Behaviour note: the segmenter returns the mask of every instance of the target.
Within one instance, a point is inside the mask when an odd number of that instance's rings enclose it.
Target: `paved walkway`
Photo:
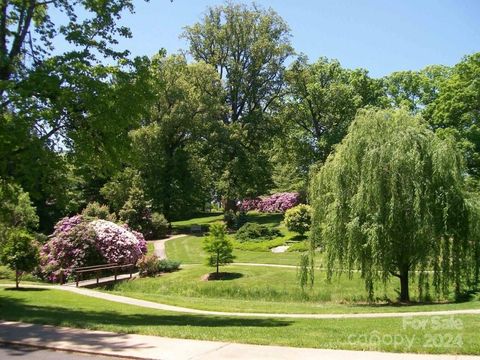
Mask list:
[[[480,314],[480,309],[445,310],[441,311],[402,312],[382,313],[363,313],[317,314],[268,313],[225,312],[221,311],[214,311],[194,309],[142,300],[114,294],[96,291],[91,289],[66,286],[36,285],[22,285],[22,287],[35,288],[46,288],[67,291],[104,300],[130,305],[159,310],[190,314],[237,317],[281,318],[330,319],[363,318],[391,318],[421,316],[457,315],[468,314]],[[9,286],[13,286],[10,284],[0,284],[1,287]]]
[[[116,277],[114,276],[103,277],[98,279],[98,283],[96,278],[92,279],[85,280],[79,281],[78,286],[81,287],[93,287],[99,285],[104,285],[110,283],[117,282],[115,281],[129,280],[135,278],[139,276],[139,272],[137,272],[130,275],[130,273],[124,274],[118,274]],[[70,283],[65,283],[64,286],[76,286],[76,282],[68,282]]]
[[[174,235],[169,237],[169,238],[159,240],[155,240],[153,241],[154,247],[154,255],[158,258],[162,260],[162,259],[166,259],[165,243],[170,240],[171,240],[188,236],[187,234],[177,234],[179,235]]]
[[[289,268],[296,269],[299,268],[295,265],[289,265],[275,264],[271,264],[253,263],[249,263],[235,262],[230,265],[246,266],[261,267],[266,267],[285,268]]]
[[[177,339],[152,336],[128,334],[122,334],[100,331],[95,331],[12,322],[0,322],[0,341],[47,348],[134,359],[190,360],[243,359],[289,359],[316,360],[321,359],[338,360],[343,359],[370,360],[455,360],[480,359],[480,357],[470,356],[440,355],[406,354],[387,353],[367,351],[326,350],[320,349],[251,345],[223,342]]]

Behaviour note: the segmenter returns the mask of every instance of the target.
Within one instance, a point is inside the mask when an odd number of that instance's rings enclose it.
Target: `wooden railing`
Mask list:
[[[134,267],[134,264],[127,264],[123,265],[113,264],[102,264],[104,265],[99,265],[83,267],[74,268],[73,273],[75,276],[76,287],[78,287],[82,277],[83,277],[83,274],[92,273],[94,272],[96,276],[96,284],[99,284],[100,275],[101,271],[108,270],[114,270],[114,281],[117,281],[117,273],[119,269],[123,269],[128,268],[129,270],[129,277],[132,278],[133,271]]]

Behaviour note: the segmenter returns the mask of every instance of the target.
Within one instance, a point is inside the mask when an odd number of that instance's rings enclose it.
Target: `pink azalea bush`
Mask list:
[[[285,192],[283,193],[278,193],[262,198],[245,199],[241,202],[240,206],[240,210],[245,211],[249,211],[254,210],[262,212],[284,212],[300,203],[300,194],[295,192]]]
[[[126,226],[121,226],[106,220],[91,220],[79,215],[60,220],[56,225],[50,240],[41,248],[41,260],[40,264],[42,275],[53,282],[58,281],[62,278],[66,279],[71,275],[74,268],[78,267],[110,263],[124,264],[135,263],[147,252],[146,242],[142,234],[132,231]]]
[[[140,233],[106,220],[94,220],[90,224],[96,234],[96,245],[101,255],[108,263],[125,264],[134,263],[147,252],[146,242],[142,234]]]

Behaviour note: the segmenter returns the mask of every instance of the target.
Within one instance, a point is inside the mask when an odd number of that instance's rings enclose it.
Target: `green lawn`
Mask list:
[[[147,255],[153,255],[154,251],[154,246],[153,242],[149,241],[147,243]]]
[[[281,246],[287,242],[294,243],[299,242],[306,238],[301,238],[298,234],[289,231],[283,223],[284,214],[276,213],[273,214],[269,213],[249,212],[246,216],[248,222],[256,223],[276,228],[281,232],[282,236],[275,239]],[[204,216],[198,217],[192,219],[174,222],[172,222],[172,227],[176,233],[190,233],[192,225],[201,226],[204,232],[208,230],[208,225],[214,222],[220,221],[224,218],[222,214],[217,214],[213,215],[205,214]],[[230,236],[232,240],[234,240],[234,236],[232,233]],[[268,249],[263,250],[268,252]],[[251,243],[255,245],[255,242]]]
[[[199,236],[189,236],[172,240],[165,243],[167,258],[175,260],[179,260],[184,264],[203,264],[206,256],[202,248],[202,243],[203,237]],[[268,264],[294,265],[298,265],[299,259],[299,253],[293,252],[288,252],[276,254],[271,252],[249,251],[237,250],[234,250],[235,262],[244,262]]]
[[[0,289],[0,318],[4,320],[111,331],[122,333],[133,333],[181,338],[304,347],[405,352],[465,354],[480,354],[480,317],[476,315],[463,315],[455,316],[458,328],[445,330],[435,329],[430,318],[414,318],[418,320],[427,320],[427,330],[408,325],[412,323],[400,318],[370,319],[342,319],[326,320],[304,319],[274,319],[189,315],[148,309],[100,300],[62,291],[28,289],[20,291]],[[425,345],[431,344],[431,338],[443,340],[436,343],[431,347]],[[406,346],[407,336],[412,342],[411,346]],[[438,317],[437,320],[447,320],[451,317]],[[392,336],[398,340],[396,344],[391,342]]]
[[[182,261],[185,264],[204,264],[205,254],[202,248],[202,237],[200,236],[190,236],[173,240],[166,243],[166,249],[167,257],[173,259]],[[268,264],[293,265],[298,265],[299,261],[299,252],[288,252],[276,254],[269,251],[251,251],[235,249],[234,254],[236,257],[235,262],[244,262]],[[283,236],[280,238],[284,243],[288,241],[294,241],[298,239],[298,235],[288,231],[282,222],[283,218],[283,214],[266,214],[255,212],[249,212],[247,216],[248,221],[278,228],[281,232]],[[180,222],[172,223],[179,229],[181,226],[189,228],[192,224],[206,224],[223,219],[220,214],[215,216],[197,218]],[[230,236],[233,240],[233,235]]]
[[[395,299],[399,281],[392,280],[384,289],[381,285],[376,289],[377,303],[369,305],[363,282],[358,273],[350,279],[346,276],[334,278],[331,283],[327,282],[324,271],[317,271],[314,287],[303,292],[298,285],[296,269],[228,265],[221,270],[231,273],[231,279],[220,281],[203,281],[200,277],[213,269],[199,265],[190,265],[179,271],[154,278],[146,278],[121,283],[109,288],[109,291],[131,297],[182,306],[208,310],[249,312],[296,313],[351,313],[442,310],[473,308],[480,308],[480,302],[477,297],[472,301],[461,303],[399,306],[386,304],[384,297]],[[416,287],[412,285],[412,296],[416,296]]]
[[[15,272],[7,267],[5,266],[0,265],[0,282],[3,283],[11,283],[15,282]],[[45,283],[36,277],[30,274],[24,274],[22,277],[20,284],[25,283],[40,283],[38,282]]]
[[[213,222],[219,221],[223,220],[223,213],[207,213],[194,218],[186,220],[172,222],[172,227],[175,233],[181,233],[190,232],[192,226],[202,226],[203,230],[207,230],[209,224]]]

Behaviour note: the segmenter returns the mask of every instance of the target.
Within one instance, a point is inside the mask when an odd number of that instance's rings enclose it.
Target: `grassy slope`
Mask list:
[[[223,213],[209,213],[202,216],[186,220],[172,222],[172,227],[175,232],[179,233],[186,232],[190,232],[192,226],[201,226],[205,229],[209,224],[213,222],[220,221],[223,219]]]
[[[191,265],[178,272],[163,275],[156,278],[146,278],[118,284],[109,290],[132,297],[176,305],[208,310],[250,312],[303,313],[351,313],[447,310],[469,308],[480,308],[480,301],[476,300],[462,303],[400,306],[388,306],[379,299],[379,304],[367,305],[367,295],[363,283],[358,274],[354,274],[351,280],[346,276],[336,278],[329,284],[325,279],[325,273],[320,271],[316,273],[316,283],[313,289],[302,292],[298,285],[295,269],[261,267],[233,266],[224,267],[233,276],[230,280],[204,282],[200,277],[211,270],[205,266]],[[378,295],[395,298],[398,285],[397,281],[391,281],[384,290],[383,286],[376,289]],[[415,289],[412,285],[412,296],[416,295]]]
[[[202,236],[188,236],[188,237],[177,239],[166,243],[166,250],[168,258],[179,260],[186,264],[200,264],[204,263],[205,254],[202,249]],[[298,265],[299,259],[299,253],[294,252],[290,253],[283,253],[275,254],[268,251],[247,251],[235,249],[234,254],[236,257],[235,262],[245,262],[269,264],[294,265]],[[266,214],[251,212],[247,216],[249,222],[254,222],[277,228],[282,232],[283,236],[282,238],[285,242],[294,240],[298,238],[297,234],[288,231],[282,223],[283,218],[283,214]],[[189,227],[193,224],[206,224],[223,219],[221,215],[214,215],[216,216],[197,218],[173,223],[174,228]]]
[[[167,256],[173,259],[179,259],[185,264],[202,264],[205,257],[202,248],[202,239],[198,236],[190,236],[190,237],[168,242],[166,245]],[[235,249],[236,262],[247,262],[268,264],[297,265],[298,263],[299,254],[294,252],[290,253],[274,254],[269,251],[247,251]],[[283,218],[283,214],[264,214],[255,212],[251,212],[247,214],[248,222],[254,222],[265,225],[278,228],[281,232],[283,236],[278,239],[284,242],[298,240],[298,235],[288,230],[282,222]],[[174,230],[178,232],[184,231],[189,232],[192,225],[207,225],[222,219],[223,215],[213,215],[215,216],[201,217],[183,221],[179,221],[172,223]]]
[[[179,260],[184,264],[204,264],[205,254],[202,248],[202,242],[203,238],[199,236],[189,236],[166,242],[166,249],[167,257],[171,259]],[[235,262],[245,262],[271,264],[293,265],[297,265],[299,261],[299,253],[282,253],[276,254],[269,252],[250,251],[234,250]]]
[[[271,344],[304,347],[391,351],[406,352],[468,354],[480,354],[480,317],[476,315],[467,315],[455,316],[455,320],[462,321],[461,329],[435,330],[429,326],[427,331],[403,326],[403,319],[347,319],[325,320],[297,319],[264,319],[220,317],[179,314],[142,308],[100,300],[70,293],[52,290],[30,290],[16,291],[0,289],[0,318],[6,320],[103,330],[110,331],[207,340],[216,340],[258,344]],[[374,330],[383,336],[393,336],[415,338],[412,347],[406,347],[404,343],[396,347],[387,341],[367,342],[357,341],[361,335],[371,335]],[[429,336],[445,337],[447,333],[462,340],[462,345],[446,341],[440,342],[440,346],[424,347]]]

